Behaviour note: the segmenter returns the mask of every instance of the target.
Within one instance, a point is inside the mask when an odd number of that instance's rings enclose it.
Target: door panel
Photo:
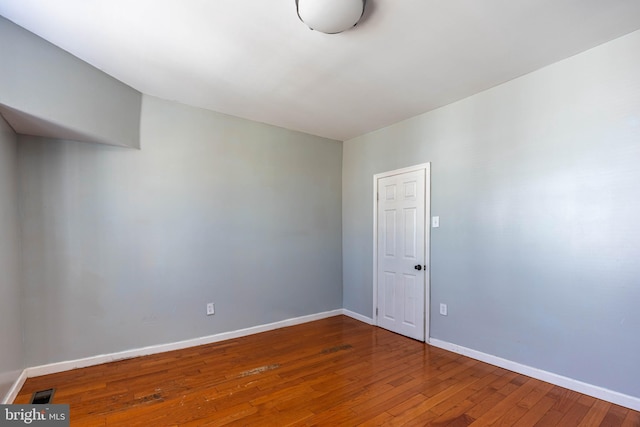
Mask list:
[[[396,290],[396,275],[389,272],[385,272],[384,279],[384,301],[387,303],[383,305],[383,312],[384,318],[390,321],[395,321],[395,310],[396,306],[395,302]]]
[[[425,169],[379,178],[377,186],[378,197],[377,216],[377,293],[378,309],[377,324],[382,327],[419,340],[425,340],[425,296],[427,271],[421,267],[426,266],[425,233],[425,200],[426,176]],[[419,265],[421,270],[415,269]]]
[[[405,259],[417,259],[417,243],[415,234],[417,227],[417,208],[404,208],[404,255]]]
[[[386,257],[395,257],[396,251],[396,211],[394,210],[384,211],[384,231],[385,235],[384,240],[384,252]]]

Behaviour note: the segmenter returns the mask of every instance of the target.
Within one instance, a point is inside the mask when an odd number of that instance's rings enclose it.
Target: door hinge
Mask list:
[[[379,200],[379,193],[377,193],[376,195],[377,197],[378,202]]]
[[[376,306],[376,318],[378,315],[378,309]]]

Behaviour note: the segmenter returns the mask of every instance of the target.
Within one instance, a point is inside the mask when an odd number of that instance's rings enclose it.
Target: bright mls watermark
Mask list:
[[[48,427],[50,426],[55,427],[70,426],[69,415],[69,405],[65,404],[61,404],[15,405],[11,404],[9,405],[0,405],[0,427],[26,425]]]

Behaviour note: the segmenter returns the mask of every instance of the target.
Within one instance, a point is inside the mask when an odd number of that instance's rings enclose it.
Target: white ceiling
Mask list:
[[[355,28],[333,36],[309,30],[297,17],[294,0],[0,0],[0,14],[144,93],[232,115],[343,141],[458,100],[631,32],[640,28],[640,0],[368,0],[364,20]]]

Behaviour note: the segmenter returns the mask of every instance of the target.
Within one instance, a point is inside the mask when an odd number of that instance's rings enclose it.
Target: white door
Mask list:
[[[377,284],[377,325],[384,328],[421,341],[425,340],[426,317],[427,275],[427,237],[425,233],[426,189],[427,168],[377,178],[377,234],[376,276]]]

